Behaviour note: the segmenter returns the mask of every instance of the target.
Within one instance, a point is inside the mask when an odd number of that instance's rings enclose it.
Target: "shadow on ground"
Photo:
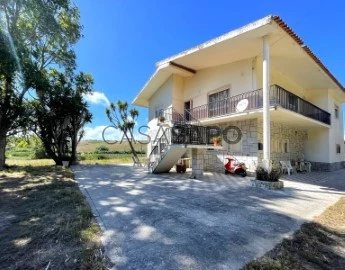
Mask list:
[[[221,174],[206,174],[202,180],[188,179],[188,175],[171,174],[151,175],[139,168],[124,166],[80,166],[75,169],[76,177],[83,191],[89,198],[104,228],[104,239],[109,257],[115,264],[115,269],[239,269],[246,262],[264,254],[284,237],[291,234],[305,221],[320,213],[330,204],[334,202],[343,194],[343,185],[328,188],[306,181],[286,181],[285,191],[271,191],[252,188],[249,179]]]

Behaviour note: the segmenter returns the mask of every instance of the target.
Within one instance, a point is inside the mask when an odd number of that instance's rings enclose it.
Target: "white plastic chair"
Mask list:
[[[288,174],[289,176],[293,170],[293,168],[290,161],[280,161],[282,172],[284,173],[285,170]]]

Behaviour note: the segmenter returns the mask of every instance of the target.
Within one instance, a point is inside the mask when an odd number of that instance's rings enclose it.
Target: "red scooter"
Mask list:
[[[247,169],[244,162],[240,162],[234,157],[231,156],[226,158],[228,161],[225,165],[225,174],[232,173],[240,175],[243,177],[244,177],[247,175],[246,171]]]

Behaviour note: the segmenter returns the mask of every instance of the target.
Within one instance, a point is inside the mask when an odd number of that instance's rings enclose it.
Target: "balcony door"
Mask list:
[[[228,112],[228,105],[229,89],[225,89],[225,90],[220,91],[213,94],[210,94],[208,97],[209,117],[213,117],[227,114]]]
[[[192,102],[191,100],[184,103],[184,115],[185,119],[187,122],[191,121],[191,112],[192,106]]]

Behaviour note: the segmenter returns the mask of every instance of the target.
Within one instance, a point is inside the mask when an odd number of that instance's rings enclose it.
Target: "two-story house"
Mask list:
[[[345,89],[341,84],[284,21],[277,16],[268,16],[259,20],[173,56],[158,62],[156,71],[133,101],[134,105],[148,107],[150,134],[153,142],[148,146],[153,173],[169,171],[179,158],[188,151],[192,156],[194,175],[202,174],[203,170],[214,171],[223,171],[224,158],[229,154],[246,163],[250,170],[254,170],[256,165],[269,160],[277,164],[282,160],[297,161],[303,159],[311,162],[313,170],[331,170],[343,168],[345,158],[342,104],[345,100]],[[213,146],[212,139],[221,129],[222,146]],[[164,116],[165,124],[159,124],[159,116]]]

